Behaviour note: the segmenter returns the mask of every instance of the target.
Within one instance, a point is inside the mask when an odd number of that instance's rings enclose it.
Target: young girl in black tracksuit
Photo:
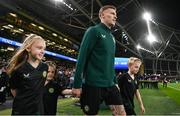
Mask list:
[[[58,96],[61,94],[71,94],[71,90],[69,89],[65,89],[56,82],[55,79],[56,67],[55,63],[54,63],[50,61],[45,62],[47,63],[48,67],[48,72],[46,80],[43,94],[44,108],[45,115],[56,115],[57,104]]]
[[[43,58],[46,45],[44,39],[41,37],[37,35],[33,34],[30,34],[25,40],[14,56],[12,58],[8,66],[7,71],[7,72],[10,76],[10,85],[11,91],[14,97],[14,99],[12,109],[12,115],[37,115],[44,114],[43,103],[43,90],[45,79],[47,75],[48,66],[40,60],[44,59]]]

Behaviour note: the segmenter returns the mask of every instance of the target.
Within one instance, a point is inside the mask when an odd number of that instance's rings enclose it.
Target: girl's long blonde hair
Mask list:
[[[26,62],[28,58],[28,53],[27,48],[31,47],[33,43],[37,40],[41,40],[45,41],[44,40],[42,37],[35,34],[31,34],[27,37],[26,37],[23,43],[16,53],[15,54],[11,59],[8,65],[7,70],[7,74],[10,75],[11,75],[12,71],[16,70],[18,68]]]

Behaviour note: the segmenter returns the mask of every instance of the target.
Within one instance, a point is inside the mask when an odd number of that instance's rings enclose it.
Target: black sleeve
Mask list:
[[[123,76],[125,75],[122,75],[117,78],[119,88],[122,88],[123,82],[125,77]]]
[[[20,81],[20,76],[18,71],[16,70],[12,72],[9,80],[9,84],[11,89],[15,89],[18,88]]]
[[[63,96],[62,91],[65,90],[65,89],[66,88],[61,85],[57,83],[57,85],[58,95],[59,95]]]

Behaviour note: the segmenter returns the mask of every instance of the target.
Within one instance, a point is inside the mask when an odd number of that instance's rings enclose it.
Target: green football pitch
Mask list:
[[[163,88],[161,84],[159,84],[159,89],[141,89],[140,92],[141,90],[142,99],[143,99],[146,111],[145,115],[180,115],[180,83],[170,83],[172,84],[168,84],[168,88]],[[80,107],[74,105],[74,101],[75,102],[78,100],[76,99],[71,98],[68,98],[64,99],[59,99],[58,102],[58,107],[57,114],[62,115],[83,115],[82,111],[81,111]],[[111,115],[111,111],[108,108],[108,107],[103,104],[102,103],[99,113],[99,115]],[[11,109],[6,109],[1,111],[0,110],[0,115],[10,115]],[[135,109],[137,114],[140,114],[139,106],[136,100],[135,101]]]

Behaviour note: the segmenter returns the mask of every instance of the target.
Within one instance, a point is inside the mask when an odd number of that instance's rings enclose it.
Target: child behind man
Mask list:
[[[55,81],[56,69],[56,65],[55,63],[51,61],[47,61],[46,63],[48,66],[48,72],[45,84],[43,98],[44,105],[44,109],[45,115],[56,115],[57,105],[58,96],[61,94],[72,94],[72,93],[71,89],[66,89],[61,86]]]

